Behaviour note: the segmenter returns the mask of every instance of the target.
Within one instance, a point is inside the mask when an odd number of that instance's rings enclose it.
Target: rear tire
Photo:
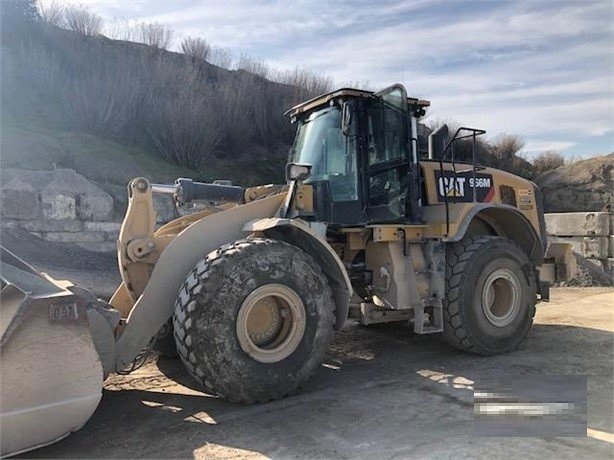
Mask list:
[[[219,248],[198,263],[181,288],[175,309],[174,321],[175,339],[179,355],[191,375],[209,391],[233,402],[251,403],[264,402],[281,398],[293,392],[317,370],[330,344],[334,319],[334,304],[328,280],[312,257],[298,248],[280,241],[256,238],[237,242]]]
[[[458,349],[482,355],[493,355],[515,350],[530,331],[535,313],[536,289],[534,269],[524,251],[516,244],[508,239],[490,236],[467,237],[460,242],[448,245],[446,253],[446,296],[443,303],[443,313],[444,325],[443,337],[446,342]]]

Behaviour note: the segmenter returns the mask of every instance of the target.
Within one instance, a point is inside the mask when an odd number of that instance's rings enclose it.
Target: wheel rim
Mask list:
[[[520,282],[515,273],[508,269],[501,268],[496,270],[488,276],[485,282],[482,293],[482,307],[487,320],[496,327],[503,327],[509,325],[516,317],[520,309],[521,295],[521,291]]]
[[[257,361],[265,363],[279,362],[289,356],[298,346],[304,334],[306,318],[304,305],[301,299],[294,290],[284,285],[276,284],[269,284],[260,287],[251,292],[243,302],[239,310],[236,326],[237,337],[242,349]]]

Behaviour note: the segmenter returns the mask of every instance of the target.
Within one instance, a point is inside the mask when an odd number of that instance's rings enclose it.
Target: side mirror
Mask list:
[[[347,103],[343,103],[342,110],[342,117],[341,124],[342,132],[345,136],[349,133],[351,125],[351,109],[349,104]]]
[[[311,176],[312,165],[306,164],[288,163],[286,166],[286,181],[302,181],[307,179]]]
[[[444,124],[431,133],[428,137],[428,159],[440,159],[444,153],[445,147],[445,142],[448,136],[449,130],[447,125]]]

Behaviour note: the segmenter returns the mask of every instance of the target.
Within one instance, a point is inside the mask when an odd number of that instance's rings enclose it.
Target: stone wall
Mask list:
[[[599,280],[612,282],[612,276],[614,272],[614,214],[610,212],[575,212],[573,213],[555,213],[545,214],[545,219],[549,241],[570,243],[577,260],[578,266],[584,269]]]
[[[19,227],[44,240],[54,242],[76,244],[90,250],[104,252],[112,252],[116,250],[116,243],[121,223],[112,221],[114,204],[113,199],[109,194],[73,170],[63,169],[52,171],[34,171],[14,169],[3,170],[3,176],[9,180],[3,181],[0,195],[1,225],[5,228]]]
[[[1,171],[2,184],[0,192],[0,227],[5,228],[20,228],[46,241],[77,245],[92,251],[103,252],[115,252],[121,224],[127,205],[127,193],[116,185],[104,184],[106,191],[83,176],[70,169],[62,169],[51,171],[36,171],[6,168]],[[157,224],[164,224],[182,215],[197,211],[199,202],[195,202],[181,210],[177,209],[171,196],[167,195],[154,194],[154,206],[157,216]]]

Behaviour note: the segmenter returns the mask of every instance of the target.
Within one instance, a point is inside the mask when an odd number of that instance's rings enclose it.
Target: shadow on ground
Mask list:
[[[160,359],[142,379],[138,389],[105,390],[98,410],[84,428],[58,444],[27,454],[28,458],[143,458],[242,457],[259,454],[277,458],[298,457],[315,458],[398,457],[434,455],[479,456],[494,451],[506,456],[519,454],[573,456],[581,451],[583,456],[606,457],[612,454],[612,444],[585,438],[548,439],[526,438],[520,443],[510,437],[473,441],[473,382],[485,377],[526,374],[571,374],[588,376],[588,426],[594,429],[611,432],[614,426],[613,383],[614,341],[612,333],[589,328],[537,324],[519,350],[503,356],[479,357],[455,351],[432,336],[415,336],[407,325],[394,325],[369,329],[351,323],[336,335],[329,355],[316,376],[297,394],[283,400],[255,406],[236,405],[201,393],[178,391],[171,379],[190,389],[199,390],[178,360]]]

